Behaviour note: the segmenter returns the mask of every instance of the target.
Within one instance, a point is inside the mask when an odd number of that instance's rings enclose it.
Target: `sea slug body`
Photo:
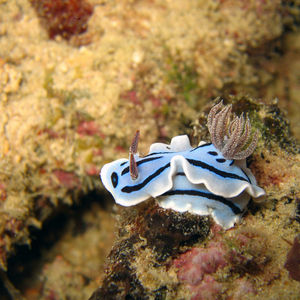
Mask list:
[[[233,227],[240,219],[246,209],[251,197],[260,197],[265,194],[264,190],[256,185],[256,181],[250,170],[246,166],[246,161],[244,156],[252,153],[254,149],[253,143],[256,143],[256,135],[250,138],[250,122],[242,117],[235,117],[231,123],[229,119],[231,107],[225,106],[220,112],[216,113],[222,106],[221,102],[213,107],[208,119],[209,132],[213,131],[212,143],[201,142],[195,149],[190,145],[189,138],[185,135],[173,137],[170,144],[156,143],[152,144],[148,155],[141,157],[137,154],[137,134],[130,152],[130,159],[120,159],[103,166],[100,175],[105,188],[111,193],[118,204],[125,206],[135,205],[152,197],[156,198],[159,205],[164,208],[182,212],[186,211],[201,215],[211,215],[215,221],[225,229]],[[212,122],[212,116],[222,122],[223,126],[214,120]],[[216,141],[219,147],[215,147]]]

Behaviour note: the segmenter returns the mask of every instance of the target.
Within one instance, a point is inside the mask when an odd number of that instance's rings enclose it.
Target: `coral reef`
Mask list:
[[[33,5],[27,0],[0,1],[0,195],[0,269],[7,270],[9,258],[13,259],[17,247],[33,248],[33,231],[42,229],[47,220],[57,214],[62,208],[67,209],[75,205],[86,205],[82,196],[94,190],[104,190],[97,176],[102,165],[126,154],[133,134],[138,128],[142,131],[141,154],[154,141],[166,142],[170,137],[180,134],[192,134],[190,123],[195,119],[194,127],[202,130],[201,137],[207,141],[206,116],[212,100],[218,96],[248,94],[268,104],[276,97],[280,99],[278,105],[286,109],[292,121],[291,130],[299,137],[299,83],[299,33],[293,29],[298,26],[299,12],[297,1],[203,1],[124,0],[120,1],[89,0],[93,13],[72,7],[79,13],[85,13],[84,22],[65,27],[78,30],[75,34],[61,33],[51,40]],[[258,140],[258,147],[249,161],[258,181],[268,191],[268,209],[259,210],[254,205],[248,219],[254,218],[273,233],[277,251],[285,254],[275,258],[280,266],[284,265],[289,245],[281,240],[279,232],[289,240],[295,238],[295,198],[299,190],[295,177],[297,170],[296,147],[291,142],[286,121],[275,103],[268,106],[245,100],[232,107],[238,115],[248,110],[254,129],[259,129],[263,138]],[[148,281],[140,263],[137,267],[140,281],[148,283],[150,288],[161,287],[155,293],[161,297],[169,292],[159,277],[152,281]],[[281,296],[296,281],[283,276],[282,282],[286,280],[285,288],[277,289],[270,278],[271,285]],[[237,295],[250,288],[253,283],[243,278],[235,288]],[[43,277],[51,277],[55,270],[49,266]],[[18,284],[24,277],[10,276],[13,283]],[[64,260],[56,260],[72,270],[75,262],[64,264]],[[111,225],[105,229],[109,235],[113,229]],[[110,197],[97,197],[101,203]],[[64,278],[57,278],[57,283],[63,283]],[[79,32],[88,25],[88,32]],[[177,255],[175,250],[167,260]],[[156,272],[166,273],[163,267]],[[51,1],[53,5],[64,1]],[[86,1],[76,1],[84,6]],[[195,132],[195,144],[199,139]],[[36,270],[36,278],[42,274]],[[173,279],[179,284],[175,273]],[[67,43],[63,36],[70,38]],[[47,287],[52,285],[50,278]]]

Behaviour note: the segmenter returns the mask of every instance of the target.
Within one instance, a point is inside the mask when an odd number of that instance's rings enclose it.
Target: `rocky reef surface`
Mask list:
[[[260,129],[260,138],[257,148],[248,162],[250,168],[256,176],[259,185],[266,189],[266,198],[261,202],[251,204],[247,213],[240,224],[229,230],[225,231],[208,217],[203,217],[187,213],[180,213],[160,208],[154,201],[127,208],[120,207],[119,236],[109,256],[106,274],[101,287],[93,293],[91,300],[102,299],[228,299],[298,299],[300,290],[299,279],[299,241],[297,237],[293,240],[300,230],[298,211],[299,188],[298,177],[300,173],[299,157],[297,144],[290,136],[287,122],[275,103],[271,105],[262,104],[246,97],[231,99],[235,112],[247,111],[254,127]],[[206,130],[198,128],[201,117],[194,123],[194,138],[202,140],[207,134]]]
[[[261,223],[260,235],[240,233],[257,242],[266,241],[276,232],[272,249],[281,260],[278,265],[282,266],[288,251],[298,247],[292,246],[297,230],[297,215],[294,215],[299,188],[295,182],[298,163],[289,129],[299,137],[299,55],[299,1],[293,1],[148,1],[107,1],[93,0],[43,1],[44,6],[33,0],[0,1],[0,179],[0,277],[3,284],[2,290],[8,289],[11,295],[19,295],[12,283],[28,298],[75,299],[86,299],[103,280],[110,281],[103,273],[103,264],[113,242],[115,209],[106,209],[106,203],[113,201],[103,190],[98,174],[103,164],[120,157],[126,157],[133,133],[139,128],[143,136],[140,149],[142,153],[155,141],[167,141],[177,134],[189,134],[197,142],[200,137],[207,140],[206,114],[214,97],[225,96],[228,102],[235,101],[234,109],[239,113],[248,111],[255,126],[262,134],[259,145],[249,162],[259,182],[267,191],[269,200],[263,206],[253,207],[246,219],[255,218],[255,226]],[[150,210],[157,219],[169,214],[165,225],[179,237],[161,254],[163,258],[156,270],[171,277],[167,285],[155,283],[137,274],[148,275],[130,260],[127,265],[119,267],[139,270],[134,279],[142,295],[155,295],[154,288],[161,288],[156,294],[167,295],[172,281],[178,288],[178,295],[198,294],[201,284],[215,287],[216,294],[220,293],[220,280],[214,273],[225,274],[234,264],[228,257],[232,250],[220,237],[231,232],[215,232],[213,237],[211,221],[193,216],[161,211],[154,202],[148,207],[128,211],[142,221],[142,210]],[[137,249],[155,264],[158,247],[151,243],[159,232],[146,233],[150,220],[143,225],[144,231],[134,230],[135,218],[127,219],[122,215],[120,222],[126,225],[111,253],[108,274],[115,274],[114,260],[120,255],[117,244],[128,238],[135,258]],[[177,272],[178,268],[188,269],[183,260],[199,259],[204,256],[214,257],[205,247],[214,249],[215,245],[221,246],[223,257],[209,273],[199,275],[197,283],[191,281],[184,273]],[[32,268],[18,260],[24,248],[30,253],[43,248],[36,258],[37,267],[30,276],[24,271]],[[255,293],[266,287],[265,283],[247,281],[247,273],[235,271],[230,275],[240,280],[241,289],[246,286]],[[62,213],[67,220],[63,231],[50,222]],[[296,289],[294,280],[276,279],[283,285],[281,290]],[[43,247],[48,242],[38,238],[40,232],[55,245],[47,251]],[[81,215],[79,225],[73,211],[84,211],[87,206],[93,211]],[[273,266],[274,257],[268,252],[263,266]],[[278,107],[288,112],[291,128]],[[183,225],[184,229],[170,223],[173,218]],[[231,291],[231,286],[225,282],[221,289]],[[285,272],[295,273],[287,262]],[[100,219],[101,226],[97,225],[97,215]],[[246,94],[261,101],[253,101]],[[86,200],[91,194],[94,200]],[[78,288],[74,293],[74,281]],[[277,97],[278,105],[272,102]]]

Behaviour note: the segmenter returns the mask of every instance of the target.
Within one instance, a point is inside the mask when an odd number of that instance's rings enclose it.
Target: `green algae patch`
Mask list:
[[[195,108],[199,107],[199,87],[197,81],[198,75],[196,71],[193,67],[186,64],[180,65],[176,65],[176,63],[172,63],[174,64],[170,64],[170,70],[167,74],[167,78],[170,83],[175,85],[176,93],[179,97],[183,97],[187,104],[192,107]]]

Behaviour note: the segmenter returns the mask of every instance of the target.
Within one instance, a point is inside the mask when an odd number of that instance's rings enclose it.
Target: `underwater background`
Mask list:
[[[122,0],[118,1],[92,0],[0,0],[0,288],[0,299],[248,299],[300,299],[300,202],[299,198],[300,78],[300,1],[228,0]],[[218,97],[224,99],[224,104],[232,103],[234,114],[248,114],[254,130],[259,130],[259,140],[256,149],[248,160],[249,167],[266,193],[264,202],[250,204],[249,210],[239,225],[226,232],[207,217],[161,209],[152,198],[136,207],[119,207],[102,185],[99,175],[102,166],[110,161],[128,156],[128,150],[136,130],[140,130],[139,152],[145,155],[153,142],[169,142],[174,135],[188,134],[194,147],[202,140],[209,141],[206,116]]]

